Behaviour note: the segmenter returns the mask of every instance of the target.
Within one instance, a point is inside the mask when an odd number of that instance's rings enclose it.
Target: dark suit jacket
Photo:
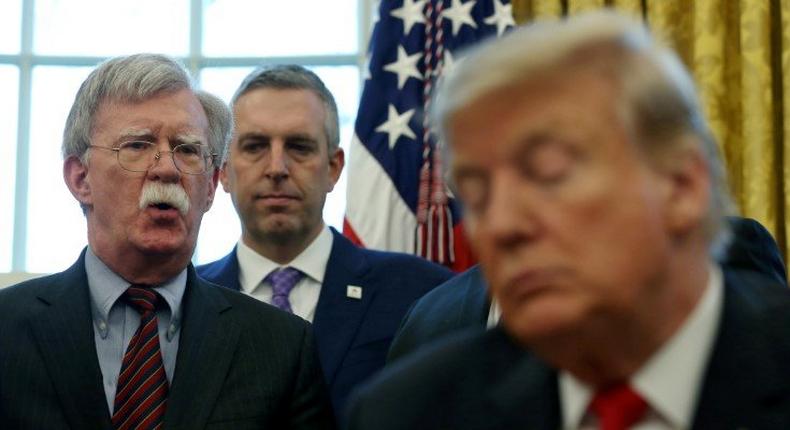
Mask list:
[[[465,328],[485,325],[490,307],[490,303],[486,291],[486,284],[479,266],[475,266],[436,288],[415,303],[405,317],[389,351],[387,361],[392,362],[445,335]],[[759,272],[782,286],[787,287],[785,266],[777,245],[768,231],[758,222],[749,218],[728,217],[733,239],[723,256],[721,263],[724,268]]]
[[[756,271],[787,287],[787,274],[785,264],[777,244],[766,228],[756,220],[738,217],[727,217],[732,233],[732,240],[722,260],[722,264],[729,268]]]
[[[320,363],[329,386],[333,405],[338,412],[343,410],[346,398],[353,387],[383,367],[389,346],[403,316],[412,303],[435,286],[450,278],[453,274],[448,269],[410,255],[367,250],[358,247],[333,229],[333,244],[318,302],[313,323]],[[238,290],[240,286],[238,280],[239,267],[235,249],[221,260],[197,268],[199,275],[215,283]],[[348,285],[362,286],[362,299],[347,297]]]
[[[480,266],[476,265],[437,287],[415,302],[404,318],[390,348],[387,358],[388,363],[393,362],[425,345],[450,333],[472,327],[485,327],[490,309],[490,301],[487,295],[486,284]]]
[[[174,377],[170,388],[164,429],[297,429],[334,428],[334,420],[318,364],[310,328],[304,321],[238,293],[217,287],[200,280],[190,265],[183,301],[183,319]],[[0,290],[0,429],[66,429],[83,430],[112,428],[95,346],[90,299],[83,254],[79,260],[65,272],[29,281]]]
[[[474,430],[516,429],[558,429],[561,424],[557,371],[513,342],[501,328],[488,331],[473,328],[449,337],[393,364],[360,389],[350,403],[349,430],[440,429]],[[703,381],[692,425],[693,429],[790,429],[790,315],[790,291],[769,284],[767,279],[753,273],[726,271],[722,319]]]

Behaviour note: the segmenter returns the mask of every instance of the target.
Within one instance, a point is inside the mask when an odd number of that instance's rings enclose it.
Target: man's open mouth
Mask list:
[[[160,210],[164,210],[175,209],[175,207],[167,203],[156,203],[149,206],[154,207]]]

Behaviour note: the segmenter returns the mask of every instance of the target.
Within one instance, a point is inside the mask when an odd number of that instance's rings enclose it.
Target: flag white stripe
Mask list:
[[[415,248],[416,217],[399,194],[390,177],[355,134],[352,140],[349,150],[347,201],[346,219],[366,248],[413,253]]]

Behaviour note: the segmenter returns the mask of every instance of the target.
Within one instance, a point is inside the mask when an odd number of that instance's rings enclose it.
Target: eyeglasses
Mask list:
[[[123,169],[134,172],[145,172],[161,159],[163,153],[170,153],[175,166],[182,173],[193,175],[203,174],[209,170],[213,157],[218,154],[210,153],[206,146],[198,143],[186,143],[180,144],[167,151],[156,150],[156,143],[145,141],[129,141],[121,144],[116,148],[90,144],[89,147],[103,149],[115,152],[119,164]]]

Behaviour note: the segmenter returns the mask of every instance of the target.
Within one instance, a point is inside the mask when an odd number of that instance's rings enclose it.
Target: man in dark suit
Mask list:
[[[335,409],[341,412],[347,395],[353,387],[383,366],[389,345],[401,319],[412,302],[451,276],[450,270],[412,256],[361,249],[323,223],[322,212],[326,195],[335,186],[344,165],[344,154],[339,145],[337,108],[333,96],[315,74],[300,66],[278,66],[256,69],[242,83],[232,99],[236,128],[220,178],[224,189],[230,193],[241,222],[242,236],[236,247],[224,258],[198,268],[198,273],[207,280],[248,294],[300,316],[313,323],[320,361]],[[278,280],[282,276],[292,280],[284,289]]]
[[[790,423],[790,340],[790,292],[755,272],[719,266],[713,257],[722,244],[729,201],[715,143],[698,106],[693,83],[677,57],[654,40],[640,23],[608,11],[521,28],[470,53],[445,81],[437,101],[437,118],[449,150],[452,185],[466,207],[467,228],[492,296],[501,307],[501,324],[493,330],[471,329],[394,363],[357,392],[350,404],[349,429],[467,429],[696,428],[786,428]]]
[[[184,68],[169,57],[143,54],[111,59],[97,67],[80,87],[66,123],[63,145],[65,182],[85,213],[88,226],[88,246],[73,266],[63,272],[0,290],[0,429],[100,429],[153,428],[176,429],[335,428],[309,325],[300,319],[238,293],[212,285],[198,278],[190,263],[203,213],[211,207],[218,176],[217,154],[221,153],[232,131],[231,113],[220,99],[196,89]]]
[[[499,322],[499,308],[493,307],[487,293],[485,281],[479,266],[475,266],[437,287],[415,302],[405,316],[390,348],[387,359],[388,364],[415,351],[421,347],[437,340],[451,333],[473,327],[493,327]],[[753,219],[731,216],[726,218],[732,233],[732,238],[721,258],[721,265],[726,268],[748,270],[758,272],[774,281],[783,288],[787,288],[786,272],[785,265],[777,244],[765,227]]]

